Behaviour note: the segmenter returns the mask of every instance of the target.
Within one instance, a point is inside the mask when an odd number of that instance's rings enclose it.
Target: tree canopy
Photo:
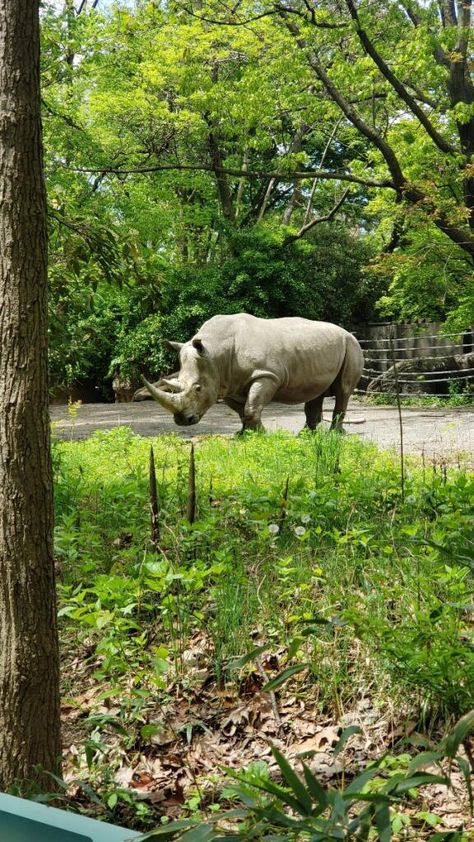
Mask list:
[[[102,4],[67,1],[46,10],[43,17],[43,97],[51,230],[51,366],[56,383],[122,368],[133,378],[146,359],[154,370],[165,363],[158,339],[170,329],[183,339],[211,314],[245,309],[267,316],[301,314],[348,324],[380,314],[396,318],[446,318],[462,328],[473,318],[472,266],[474,254],[474,87],[471,75],[472,12],[470,0],[332,0],[226,4],[220,0]]]

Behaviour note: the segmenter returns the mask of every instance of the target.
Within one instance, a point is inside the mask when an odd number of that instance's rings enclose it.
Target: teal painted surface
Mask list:
[[[77,833],[53,827],[36,821],[0,811],[0,838],[1,842],[41,842],[92,842],[91,837],[77,834]]]
[[[126,842],[137,839],[142,835],[133,831],[100,822],[78,815],[12,796],[0,794],[0,842]]]

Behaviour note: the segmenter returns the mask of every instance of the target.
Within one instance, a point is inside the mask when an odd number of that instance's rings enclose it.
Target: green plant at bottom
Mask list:
[[[362,842],[391,842],[399,814],[398,809],[408,797],[416,797],[420,787],[432,784],[450,786],[450,774],[443,771],[446,764],[450,770],[455,762],[464,775],[472,816],[473,802],[471,782],[472,771],[466,757],[459,754],[460,745],[466,746],[468,736],[474,729],[474,710],[460,719],[448,737],[434,750],[423,752],[407,762],[407,757],[383,757],[371,763],[347,784],[338,788],[321,783],[306,764],[302,762],[303,774],[301,778],[277,749],[271,749],[280,770],[281,783],[272,780],[261,764],[251,772],[237,773],[227,770],[238,782],[230,792],[241,800],[241,806],[222,814],[213,821],[198,824],[192,819],[179,820],[156,830],[144,837],[148,840],[179,839],[183,842],[219,842],[223,840],[264,840],[270,842]],[[463,842],[467,840],[462,827],[454,831],[440,831],[430,835],[431,842]],[[334,754],[340,751],[352,734],[359,730],[355,725],[343,731]],[[430,827],[434,818],[431,814],[417,813],[418,819]],[[422,770],[424,766],[437,767],[439,774]],[[222,829],[223,818],[226,826],[233,825],[233,830]]]

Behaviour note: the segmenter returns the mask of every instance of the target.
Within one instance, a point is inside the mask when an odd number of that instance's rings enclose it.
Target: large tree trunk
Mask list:
[[[45,195],[42,168],[39,77],[39,0],[2,0],[0,7],[0,473],[0,791],[9,787],[15,780],[37,780],[51,790],[53,781],[34,767],[57,772],[60,767],[59,680],[54,571],[52,547],[53,520],[48,407],[47,362],[47,252]]]

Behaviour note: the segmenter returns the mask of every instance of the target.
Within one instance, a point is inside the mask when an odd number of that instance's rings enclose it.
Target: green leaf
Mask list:
[[[474,810],[474,805],[472,785],[472,770],[469,761],[464,757],[457,755],[456,757],[456,761],[462,772],[464,776],[465,781],[469,799],[469,804],[471,815],[473,814]]]
[[[357,733],[361,733],[361,727],[354,725],[345,729],[341,735],[334,749],[334,757],[336,757],[341,751],[348,740],[353,734]]]
[[[148,833],[141,837],[143,840],[166,839],[172,839],[183,831],[196,826],[196,821],[191,819],[180,819],[172,822],[160,828],[158,828]]]
[[[276,760],[281,771],[283,777],[285,781],[293,791],[301,808],[300,812],[304,815],[310,815],[312,810],[313,805],[312,800],[305,787],[288,762],[276,748],[272,748],[272,753]]]
[[[373,768],[367,769],[359,775],[346,787],[343,793],[343,797],[347,798],[352,796],[356,793],[360,793],[366,784],[376,776],[379,772],[378,766],[374,766]]]
[[[291,666],[282,671],[279,675],[265,684],[262,688],[262,692],[270,692],[276,690],[286,682],[290,678],[294,675],[308,668],[309,664],[303,662],[303,664]]]
[[[396,792],[396,794],[401,794],[413,788],[417,788],[424,785],[437,783],[449,786],[450,782],[448,778],[439,775],[435,775],[428,773],[418,773],[397,782],[395,787],[389,791]]]
[[[313,799],[317,803],[319,803],[324,809],[328,804],[328,798],[327,793],[323,787],[309,768],[304,762],[303,767],[306,783]]]
[[[297,812],[300,813],[301,811],[299,802],[282,787],[269,780],[261,783],[252,782],[252,787],[265,792],[275,795],[278,799]]]
[[[435,751],[425,751],[427,752],[422,752],[413,759],[410,763],[408,767],[408,775],[414,772],[422,766],[429,764],[440,763],[440,762],[444,756],[443,752]]]
[[[376,807],[374,816],[377,829],[379,836],[379,842],[390,842],[392,835],[392,831],[390,817],[390,810],[388,804],[384,803]]]
[[[269,643],[257,647],[251,650],[244,655],[238,658],[231,660],[228,665],[228,669],[232,671],[241,669],[248,663],[270,648],[270,644]]]
[[[201,824],[184,833],[180,838],[183,842],[211,842],[211,840],[215,838],[214,829],[212,825],[208,824]]]
[[[461,744],[465,741],[467,737],[474,729],[474,710],[472,710],[463,716],[457,723],[447,738],[445,744],[446,755],[451,758],[455,757]]]
[[[114,792],[107,799],[107,805],[109,809],[114,810],[118,802],[118,794]]]

